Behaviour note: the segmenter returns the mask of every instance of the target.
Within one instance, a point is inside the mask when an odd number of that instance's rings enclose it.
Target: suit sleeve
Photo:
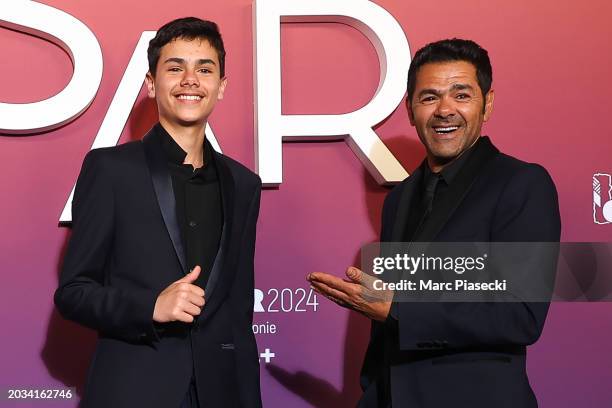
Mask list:
[[[254,298],[254,260],[256,237],[256,228],[260,205],[261,187],[261,181],[258,177],[258,183],[254,190],[249,206],[246,222],[240,249],[240,256],[238,262],[237,274],[232,287],[230,296],[234,312],[234,318],[233,327],[236,358],[237,372],[241,373],[241,379],[238,383],[240,399],[243,406],[261,406],[258,352],[255,337],[252,329]]]
[[[67,250],[54,299],[55,304],[62,316],[107,335],[124,340],[136,342],[156,338],[152,321],[153,311],[157,294],[146,289],[125,291],[110,285],[104,270],[111,261],[114,229],[114,197],[110,170],[104,161],[104,151],[92,150],[86,155],[76,186],[72,206],[72,233]]]
[[[414,350],[440,347],[461,348],[491,345],[532,345],[539,337],[543,328],[549,304],[545,302],[534,303],[517,301],[512,303],[491,302],[471,303],[394,303],[392,308],[399,327],[399,344],[401,350]],[[530,165],[515,174],[507,184],[495,210],[490,233],[492,242],[558,242],[560,238],[560,219],[557,194],[553,181],[542,167],[535,165]],[[528,272],[546,276],[552,272],[554,280],[554,268],[546,271],[536,270]]]

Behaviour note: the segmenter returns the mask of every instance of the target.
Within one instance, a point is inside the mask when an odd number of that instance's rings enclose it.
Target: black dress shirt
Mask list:
[[[447,165],[438,173],[434,173],[430,168],[426,159],[421,165],[423,177],[420,182],[420,186],[411,202],[410,214],[404,232],[403,242],[411,242],[416,235],[418,234],[425,223],[434,207],[440,202],[444,200],[444,195],[471,154],[481,138],[478,138],[476,142],[458,158],[451,163]]]
[[[162,146],[168,161],[168,167],[172,180],[172,184],[176,205],[177,218],[184,247],[188,271],[198,265],[202,268],[199,278],[193,284],[205,288],[219,247],[223,221],[223,211],[218,174],[211,151],[205,144],[204,149],[203,166],[196,169],[190,164],[183,164],[187,154],[158,123],[159,131],[163,135]]]
[[[403,242],[411,242],[426,222],[431,212],[436,205],[444,199],[444,195],[471,154],[478,143],[480,143],[481,138],[478,138],[476,142],[458,158],[443,168],[439,173],[433,173],[425,159],[421,165],[423,177],[420,181],[420,186],[415,193],[410,205],[410,212],[404,232]],[[397,332],[397,312],[392,304],[386,323],[391,327],[393,331]]]

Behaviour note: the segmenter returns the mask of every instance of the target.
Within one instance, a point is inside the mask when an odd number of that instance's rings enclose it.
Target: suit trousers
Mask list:
[[[188,389],[184,398],[179,408],[199,408],[200,406],[198,402],[197,392],[195,382],[195,380],[192,376]]]

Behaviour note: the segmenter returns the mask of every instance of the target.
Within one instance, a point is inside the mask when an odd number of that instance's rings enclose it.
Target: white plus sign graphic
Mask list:
[[[266,348],[264,352],[265,353],[260,353],[260,358],[264,358],[265,362],[266,363],[270,363],[272,358],[276,357],[275,356],[275,353],[271,352],[272,351],[268,348]]]

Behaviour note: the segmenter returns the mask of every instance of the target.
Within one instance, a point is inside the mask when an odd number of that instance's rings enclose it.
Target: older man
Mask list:
[[[407,105],[409,118],[426,150],[427,157],[415,172],[391,191],[385,200],[382,217],[381,241],[426,242],[558,242],[560,237],[560,220],[556,189],[549,175],[541,166],[523,162],[500,152],[487,136],[481,136],[482,125],[491,117],[493,107],[492,70],[487,51],[472,41],[453,39],[430,43],[415,54],[408,76]],[[526,346],[534,343],[540,336],[548,309],[547,302],[483,303],[401,302],[392,292],[387,299],[371,299],[367,286],[368,275],[352,267],[347,270],[348,281],[320,272],[309,274],[308,279],[315,289],[337,303],[362,313],[373,320],[370,342],[362,370],[362,407],[534,407],[538,404],[526,376]]]

